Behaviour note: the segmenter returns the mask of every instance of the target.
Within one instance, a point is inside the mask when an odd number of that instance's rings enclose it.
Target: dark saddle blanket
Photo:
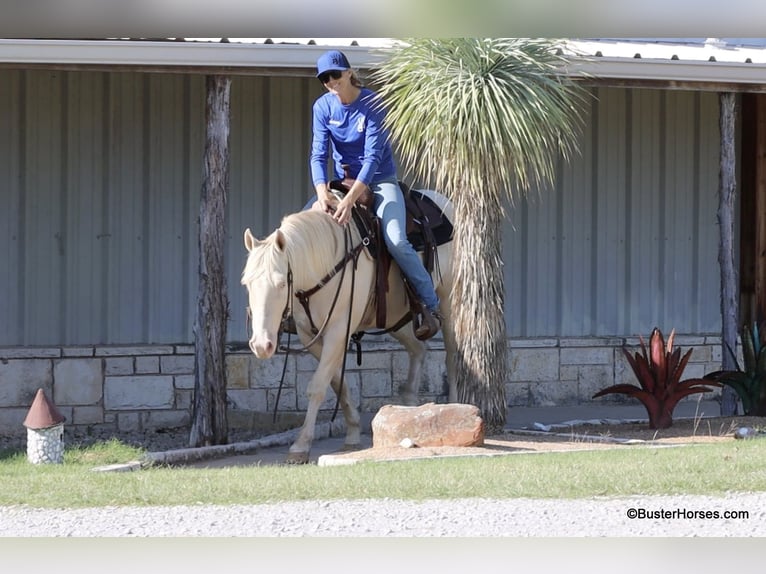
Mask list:
[[[399,182],[405,201],[407,216],[406,228],[408,239],[417,252],[423,253],[423,265],[429,273],[438,270],[437,247],[452,240],[453,226],[436,203],[421,191],[413,190],[403,182]],[[388,288],[388,274],[390,269],[391,257],[384,242],[379,218],[372,211],[373,196],[369,191],[357,203],[357,207],[354,211],[354,220],[362,237],[369,240],[367,247],[369,253],[377,262],[375,298],[376,304],[376,323],[378,328],[384,328],[386,315],[385,301]],[[354,180],[336,180],[330,183],[330,188],[343,193],[347,192]],[[420,312],[422,305],[406,280],[405,285],[410,297],[410,305],[413,312]]]

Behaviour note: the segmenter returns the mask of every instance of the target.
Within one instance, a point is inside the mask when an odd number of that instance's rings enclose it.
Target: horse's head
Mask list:
[[[285,250],[285,238],[279,229],[262,241],[256,240],[249,228],[244,231],[244,244],[249,253],[241,281],[248,291],[248,313],[252,328],[249,345],[254,354],[259,358],[263,359],[271,357],[277,349],[280,324],[283,312],[288,302],[288,260]]]

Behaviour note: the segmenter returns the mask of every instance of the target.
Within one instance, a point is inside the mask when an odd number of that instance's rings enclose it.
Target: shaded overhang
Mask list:
[[[384,61],[386,48],[394,43],[388,39],[259,39],[145,40],[108,39],[76,40],[34,39],[0,39],[0,66],[17,68],[80,69],[112,70],[127,69],[136,71],[246,75],[286,75],[313,76],[316,59],[321,52],[331,47],[342,49],[360,70],[372,68]],[[745,47],[710,41],[682,43],[644,42],[596,39],[592,40],[565,40],[565,55],[569,64],[561,71],[565,75],[588,83],[724,91],[766,91],[766,46]]]

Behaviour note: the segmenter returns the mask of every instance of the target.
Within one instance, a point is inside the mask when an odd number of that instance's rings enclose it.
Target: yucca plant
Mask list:
[[[674,329],[666,342],[661,331],[655,327],[651,333],[648,350],[643,338],[639,337],[641,350],[633,355],[626,348],[622,349],[640,385],[622,384],[613,385],[598,392],[592,397],[596,398],[609,394],[623,394],[639,399],[646,409],[649,417],[649,427],[653,429],[663,429],[672,426],[672,414],[679,401],[692,394],[709,392],[713,390],[710,386],[720,386],[719,382],[697,378],[681,380],[682,374],[690,358],[692,350],[687,351],[682,357],[680,348],[673,349]]]
[[[457,350],[454,367],[458,396],[450,399],[477,405],[487,428],[502,430],[506,421],[507,340],[504,316],[504,284],[501,230],[506,218],[502,210],[506,199],[523,198],[529,191],[553,189],[560,159],[567,160],[578,151],[583,116],[590,103],[590,92],[560,73],[568,65],[557,40],[520,38],[407,38],[397,43],[373,75],[388,110],[387,124],[404,168],[418,181],[444,193],[454,204],[453,316],[450,321]]]
[[[754,416],[766,416],[766,343],[762,327],[760,330],[758,323],[754,322],[750,327],[744,325],[741,334],[744,368],[741,368],[734,351],[727,344],[727,349],[734,359],[736,370],[722,370],[706,374],[704,378],[709,381],[714,381],[730,387],[735,391],[741,401],[744,414]]]

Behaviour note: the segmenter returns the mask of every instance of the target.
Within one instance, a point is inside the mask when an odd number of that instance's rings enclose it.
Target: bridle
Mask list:
[[[349,308],[346,330],[346,342],[350,335],[354,288],[358,259],[361,252],[369,243],[369,237],[364,237],[354,248],[349,247],[352,241],[350,227],[346,226],[344,230],[344,239],[345,255],[335,266],[310,289],[294,291],[294,286],[292,268],[288,260],[287,285],[287,296],[280,323],[280,330],[276,338],[281,339],[281,328],[286,318],[292,315],[292,301],[294,296],[300,302],[309,319],[314,336],[308,343],[297,349],[290,349],[290,332],[288,336],[283,367],[274,408],[273,421],[276,421],[277,410],[286,372],[289,351],[300,352],[309,349],[323,334],[327,326],[337,304],[349,261],[353,262],[351,280],[351,300]],[[310,297],[315,294],[332,280],[340,272],[340,279],[329,310],[321,327],[317,329],[312,316],[309,304]],[[340,394],[344,380],[346,362],[344,358],[335,408],[332,418],[334,420],[339,406]],[[248,334],[251,328],[251,312],[249,304],[246,309]]]

